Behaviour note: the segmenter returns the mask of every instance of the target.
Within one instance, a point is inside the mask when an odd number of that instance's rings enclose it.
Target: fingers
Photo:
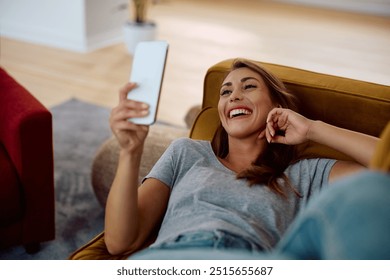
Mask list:
[[[130,91],[136,87],[137,87],[137,84],[135,83],[128,83],[124,85],[119,91],[119,101],[122,101],[127,99],[127,96],[129,92]]]
[[[111,126],[115,124],[116,122],[120,122],[124,121],[126,122],[130,122],[130,119],[135,118],[139,118],[147,116],[149,114],[149,110],[147,106],[143,106],[132,101],[133,102],[127,102],[120,105],[112,109],[110,116],[110,122]]]
[[[149,114],[148,106],[144,104],[137,102],[129,100],[121,102],[121,104],[116,107],[111,111],[110,120],[111,121],[118,121],[131,118],[142,117],[143,117]]]
[[[273,108],[269,113],[267,117],[266,124],[266,137],[268,142],[270,143],[272,142],[272,138],[275,136],[276,132],[277,125],[278,121],[278,117],[281,113],[281,111],[277,108]]]
[[[266,138],[269,143],[273,143],[271,142],[277,143],[284,142],[284,137],[280,136],[277,132],[280,131],[284,131],[286,128],[288,124],[288,109],[278,108],[273,108],[269,113],[267,117],[266,130]]]
[[[122,120],[115,122],[114,129],[114,131],[118,132],[119,131],[134,131],[139,130],[141,126],[133,123],[134,122],[131,122],[126,119],[124,120]]]
[[[270,143],[272,142],[273,135],[272,137],[269,127],[268,129],[268,124],[267,122],[267,127],[265,131],[265,136],[269,144]]]
[[[133,100],[127,98],[128,93],[137,86],[135,83],[126,83],[119,91],[119,105],[112,111],[115,112],[121,110],[127,110],[130,115],[129,117],[140,117],[145,116],[145,110],[147,110],[149,106],[147,104]],[[134,116],[135,112],[131,111],[135,111],[140,113],[140,115]]]
[[[147,104],[135,101],[127,98],[129,92],[138,86],[137,85],[136,83],[126,83],[119,91],[119,105],[118,107],[124,106],[131,110],[144,111],[142,110],[148,109],[149,106]],[[142,116],[145,114],[141,115]]]
[[[267,117],[266,132],[267,141],[270,143],[279,143],[293,145],[302,143],[308,140],[308,132],[310,129],[310,125],[311,121],[303,116],[289,109],[275,108],[270,111]]]
[[[288,115],[289,115],[291,110],[287,109],[279,108],[273,108],[269,113],[267,117],[267,123],[271,122],[272,123],[280,128],[282,128],[287,123],[288,119]]]
[[[267,127],[265,131],[265,136],[268,142],[271,143],[277,143],[279,139],[279,134],[278,136],[274,127],[273,127],[271,123],[267,123]]]
[[[127,124],[129,119],[134,118],[144,117],[149,114],[149,107],[147,104],[133,100],[127,98],[128,93],[137,86],[135,83],[126,83],[119,91],[119,103],[116,107],[112,109],[110,117],[110,124],[113,131],[117,131],[119,129],[129,129],[133,130],[135,127]]]

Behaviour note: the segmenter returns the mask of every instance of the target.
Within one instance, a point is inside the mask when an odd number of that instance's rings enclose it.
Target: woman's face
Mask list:
[[[248,68],[239,68],[229,73],[223,82],[220,91],[220,97],[218,105],[219,116],[223,126],[230,137],[242,138],[250,136],[254,134],[258,134],[265,129],[266,121],[267,116],[271,109],[275,107],[271,100],[269,91],[262,77],[257,73]]]

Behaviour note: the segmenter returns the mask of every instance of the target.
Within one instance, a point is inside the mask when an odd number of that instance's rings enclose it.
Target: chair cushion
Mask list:
[[[22,196],[20,188],[20,182],[15,168],[12,163],[4,147],[0,142],[0,171],[1,169],[0,178],[0,227],[6,226],[15,221],[20,219],[23,213],[22,200]]]

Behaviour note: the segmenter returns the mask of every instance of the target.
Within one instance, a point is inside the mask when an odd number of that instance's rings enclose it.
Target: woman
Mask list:
[[[110,253],[115,254],[137,250],[160,228],[156,242],[151,245],[151,250],[217,248],[221,251],[236,250],[247,252],[258,252],[271,251],[281,239],[299,211],[304,208],[309,199],[317,193],[330,182],[341,176],[359,171],[368,166],[376,144],[377,138],[335,127],[319,121],[310,120],[294,112],[294,103],[283,84],[270,73],[249,61],[236,61],[221,86],[218,108],[221,124],[213,143],[188,139],[180,139],[173,142],[140,186],[138,188],[138,175],[144,143],[149,127],[132,124],[128,119],[148,115],[148,105],[126,99],[127,93],[137,85],[130,83],[120,90],[120,101],[118,106],[112,110],[110,124],[121,148],[117,172],[107,201],[105,225],[105,242]],[[346,162],[323,159],[297,160],[293,146],[308,141],[315,141],[341,151],[357,161]]]

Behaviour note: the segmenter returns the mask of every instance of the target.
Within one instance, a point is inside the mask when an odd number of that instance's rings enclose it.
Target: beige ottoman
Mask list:
[[[92,185],[96,196],[100,204],[105,207],[107,197],[113,180],[115,175],[119,153],[119,146],[114,136],[105,141],[98,150],[93,161],[91,177]],[[156,124],[150,127],[149,134],[145,142],[144,151],[141,163],[139,181],[146,175],[168,146],[173,140],[182,137],[187,137],[189,133],[189,130],[184,128],[179,128],[161,124]]]

